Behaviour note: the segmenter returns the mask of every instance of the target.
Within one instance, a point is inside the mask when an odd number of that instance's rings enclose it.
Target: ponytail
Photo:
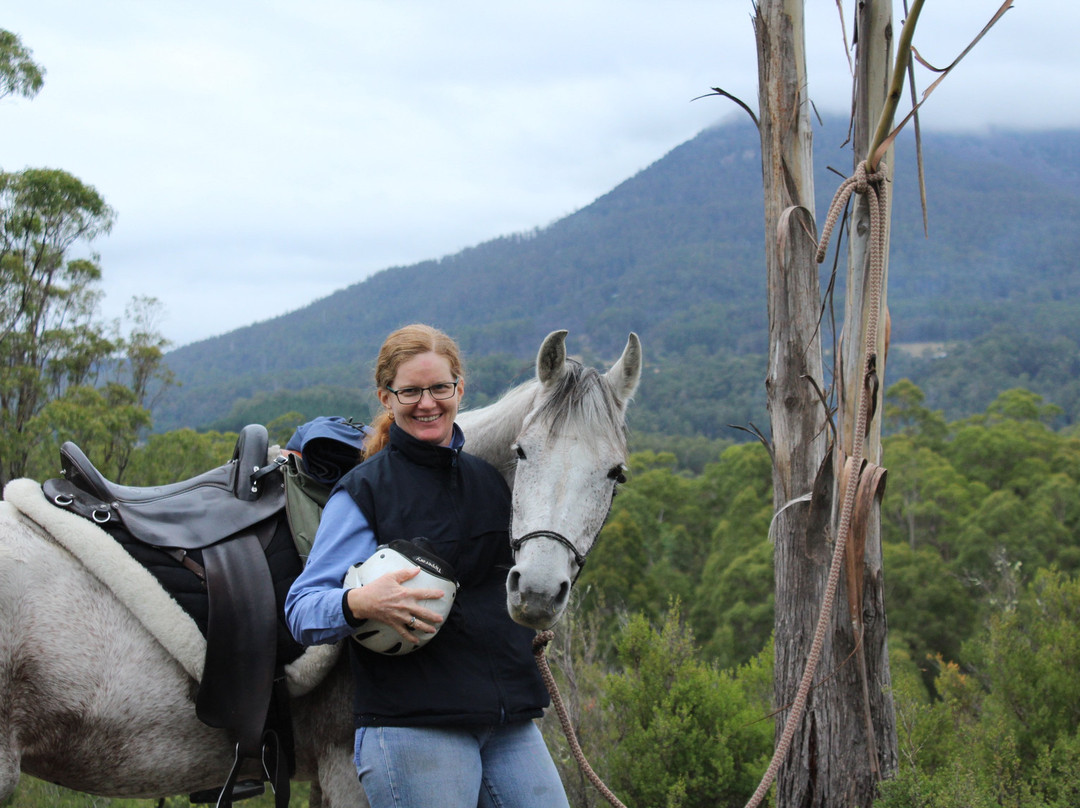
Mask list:
[[[369,426],[371,430],[364,442],[363,457],[367,459],[383,449],[389,443],[389,432],[393,419],[391,411],[384,411],[377,415]]]

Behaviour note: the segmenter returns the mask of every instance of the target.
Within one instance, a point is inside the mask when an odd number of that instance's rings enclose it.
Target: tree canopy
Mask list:
[[[172,382],[162,360],[168,344],[153,326],[160,304],[152,298],[135,298],[126,312],[133,329],[126,338],[120,335],[120,323],[104,323],[99,317],[101,267],[99,257],[89,249],[93,241],[109,232],[117,215],[95,188],[59,168],[29,168],[16,172],[0,172],[0,486],[14,477],[56,472],[55,445],[60,441],[72,438],[96,454],[108,472],[121,478],[138,436],[150,426],[151,388]],[[42,87],[44,74],[16,35],[0,29],[0,97],[16,93],[31,98]]]
[[[0,29],[0,98],[12,95],[21,95],[29,99],[37,94],[43,86],[45,70],[31,59],[32,51],[24,46],[19,36],[7,30]]]

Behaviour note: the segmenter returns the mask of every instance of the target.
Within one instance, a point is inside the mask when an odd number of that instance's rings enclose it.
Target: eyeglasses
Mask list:
[[[455,395],[459,379],[456,379],[452,382],[437,383],[428,387],[407,387],[396,390],[386,385],[386,390],[394,394],[399,402],[404,405],[416,404],[421,401],[424,392],[428,392],[433,400],[446,400],[451,398]]]

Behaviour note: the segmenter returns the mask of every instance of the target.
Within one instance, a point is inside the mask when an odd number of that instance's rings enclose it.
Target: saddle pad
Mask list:
[[[210,603],[205,578],[208,573],[204,569],[202,577],[174,556],[160,548],[153,547],[133,538],[120,521],[111,519],[100,527],[117,542],[157,580],[159,584],[194,620],[203,636],[207,637]],[[263,538],[270,535],[263,549],[263,559],[269,570],[275,601],[276,617],[276,659],[286,665],[302,655],[304,648],[293,639],[284,619],[283,609],[289,587],[302,567],[285,518],[280,515],[254,527],[255,534]],[[189,552],[187,557],[201,569],[207,549]]]
[[[5,485],[3,498],[43,530],[45,534],[70,553],[111,591],[178,662],[195,681],[201,681],[205,662],[206,642],[196,623],[159,584],[156,579],[103,530],[82,517],[51,504],[42,493],[40,483],[27,479],[15,479]],[[336,662],[341,647],[339,643],[331,646],[312,646],[286,668],[290,695],[295,697],[306,694],[321,681]]]

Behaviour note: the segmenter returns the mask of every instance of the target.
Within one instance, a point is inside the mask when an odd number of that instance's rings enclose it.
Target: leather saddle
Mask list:
[[[75,488],[100,500],[89,517],[98,523],[117,517],[137,539],[153,546],[190,550],[206,548],[279,512],[285,506],[283,475],[270,475],[281,466],[275,462],[267,466],[268,436],[265,426],[253,424],[241,430],[231,461],[187,480],[161,486],[141,487],[122,485],[109,481],[97,470],[79,447],[70,441],[61,446],[62,479]]]
[[[106,479],[75,444],[67,441],[61,448],[62,478],[43,482],[43,493],[51,501],[101,525],[117,520],[136,541],[165,551],[203,577],[209,601],[204,672],[196,701],[197,716],[207,725],[229,729],[237,740],[236,757],[228,780],[217,797],[217,806],[230,806],[242,789],[236,777],[244,759],[262,760],[265,773],[275,787],[275,805],[287,806],[293,757],[287,693],[277,660],[278,623],[274,584],[265,553],[285,506],[284,476],[277,472],[284,463],[267,461],[268,435],[265,426],[255,424],[241,430],[231,461],[187,480],[162,486],[138,487],[117,484]],[[190,562],[189,552],[200,551],[202,565]]]

